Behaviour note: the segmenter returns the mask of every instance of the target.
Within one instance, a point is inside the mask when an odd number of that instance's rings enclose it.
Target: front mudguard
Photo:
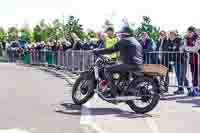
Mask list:
[[[82,72],[81,71],[80,76],[84,78],[83,79],[91,81],[90,83],[94,88],[94,85],[96,89],[97,81],[95,78],[94,71],[88,71],[90,70]]]
[[[95,78],[94,73],[93,71],[83,71],[85,72],[81,72],[80,75],[82,77],[86,80],[90,80],[94,78]]]

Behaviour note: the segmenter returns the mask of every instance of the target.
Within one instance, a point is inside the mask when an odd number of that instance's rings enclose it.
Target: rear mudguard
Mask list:
[[[145,78],[145,77],[150,79],[153,81],[151,82],[155,82],[154,83],[156,86],[157,87],[153,89],[159,94],[160,94],[160,83],[157,77],[156,76],[148,75],[144,75],[144,77],[137,77],[140,78]],[[135,86],[137,79],[136,79],[132,81],[132,84],[131,82],[128,88],[132,86]]]
[[[159,93],[161,93],[161,88],[160,90],[161,87],[160,82],[158,78],[159,75],[145,75],[145,77],[151,78],[156,85],[155,91],[156,89],[157,93],[161,94]]]

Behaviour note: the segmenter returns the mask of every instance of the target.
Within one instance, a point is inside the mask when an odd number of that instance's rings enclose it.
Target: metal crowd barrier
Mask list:
[[[75,72],[81,72],[87,70],[93,63],[94,65],[94,56],[91,52],[87,51],[68,51],[66,52],[65,53],[64,64],[64,68],[67,70]]]
[[[50,66],[54,66],[60,68],[62,68],[69,71],[78,72],[84,71],[88,69],[94,62],[94,56],[91,52],[87,51],[72,51],[70,50],[65,52],[60,50],[61,51],[53,51],[46,49],[42,49],[44,50],[32,50],[30,53],[30,64],[33,65],[44,65],[46,64]]]
[[[165,66],[169,69],[169,74],[168,74],[170,83],[170,87],[184,87],[189,88],[196,87],[200,87],[200,54],[198,53],[180,52],[159,51],[152,51],[154,52],[145,53],[144,56],[144,63],[147,64],[161,64]]]
[[[7,49],[8,60],[9,59],[8,61],[11,63],[15,63],[20,60],[21,61],[23,57],[22,58],[23,54],[24,53],[18,52],[20,51],[16,48],[9,48],[10,49]]]
[[[195,86],[195,87],[200,86],[200,57],[199,53],[174,52],[164,51],[159,52],[155,51],[151,52],[149,52],[144,54],[144,63],[147,64],[161,64],[169,68],[169,75],[170,83],[169,83],[171,87],[187,87],[187,88]],[[9,59],[10,62],[15,62],[19,59],[23,59],[25,64],[38,65],[46,65],[58,67],[68,71],[77,72],[81,72],[86,70],[94,63],[95,59],[94,55],[89,51],[73,51],[69,50],[65,52],[63,51],[53,51],[49,49],[36,50],[34,48],[33,50],[24,52],[22,57],[15,51],[13,50],[8,51]]]

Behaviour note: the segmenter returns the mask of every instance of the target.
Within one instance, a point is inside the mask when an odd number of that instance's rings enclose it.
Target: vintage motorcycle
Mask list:
[[[111,62],[107,57],[103,56],[99,56],[92,67],[88,70],[84,72],[82,72],[77,80],[73,86],[72,95],[73,102],[76,104],[81,105],[85,103],[91,98],[93,97],[95,93],[103,100],[108,102],[111,103],[115,104],[123,102],[127,104],[131,109],[137,113],[146,113],[154,109],[158,103],[160,99],[160,95],[161,89],[160,82],[158,79],[158,75],[154,73],[142,72],[144,73],[137,72],[117,73],[113,73],[113,77],[114,83],[117,88],[118,96],[114,98],[110,97],[111,91],[109,91],[113,88],[109,88],[106,78],[105,73],[105,66],[108,65],[115,63],[116,62]]]

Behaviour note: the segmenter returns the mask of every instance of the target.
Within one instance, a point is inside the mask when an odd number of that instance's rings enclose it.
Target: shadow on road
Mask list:
[[[180,100],[176,101],[179,103],[188,104],[192,104],[196,105],[192,107],[200,107],[200,98],[197,99],[193,99],[185,100]]]
[[[43,70],[43,71],[51,74],[56,77],[63,79],[64,79],[66,78],[62,75],[52,71],[48,70]]]
[[[164,97],[164,100],[169,101],[174,101],[187,99],[191,99],[191,97],[185,96],[180,96],[170,95],[172,96],[168,96]]]
[[[128,113],[118,114],[117,117],[127,118],[131,119],[136,118],[141,118],[154,117],[154,116],[147,114],[138,114],[131,112],[133,113]]]
[[[71,103],[64,103],[60,105],[60,108],[56,109],[55,112],[63,114],[72,115],[81,115],[81,106],[80,105],[76,105]]]
[[[195,108],[200,108],[200,104],[199,106],[191,106]]]
[[[83,106],[73,104],[69,103],[65,103],[60,105],[61,108],[57,109],[55,112],[68,115],[79,115],[88,116],[86,115],[95,116],[99,116],[114,115],[114,117],[127,118],[131,119],[136,118],[140,118],[153,117],[152,115],[146,114],[137,114],[133,112],[125,111],[120,109],[114,108],[87,108]],[[81,112],[82,111],[84,112]]]
[[[152,117],[151,115],[147,114],[136,114],[135,112],[131,112],[123,110],[116,108],[90,108],[90,113],[91,111],[90,115],[94,116],[98,116],[103,115],[101,116],[110,115],[114,115],[114,117],[129,118],[133,119],[134,118],[141,118]]]
[[[71,86],[74,84],[72,83],[66,79],[64,75],[58,73],[47,69],[39,69],[41,70],[56,77],[61,79],[65,79],[63,80],[67,81],[67,83]],[[72,76],[71,78],[73,79]]]
[[[193,108],[194,107],[200,107],[200,97],[196,97],[182,96],[171,96],[169,97],[165,97],[165,99],[163,100],[170,101],[176,101],[177,103],[186,104],[194,104]]]

